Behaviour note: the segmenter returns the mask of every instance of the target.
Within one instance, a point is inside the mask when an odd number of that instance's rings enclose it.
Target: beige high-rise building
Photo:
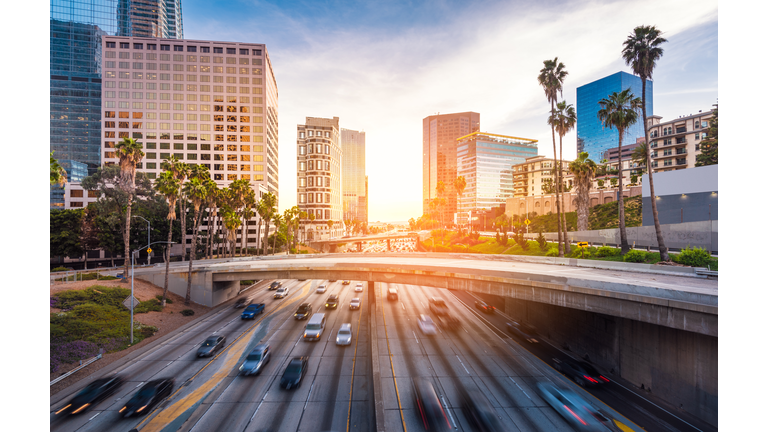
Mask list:
[[[343,154],[342,167],[343,220],[357,220],[366,223],[368,222],[368,199],[366,191],[365,146],[365,132],[361,132],[347,129],[341,129],[341,146]]]
[[[302,225],[307,234],[307,238],[317,240],[342,236],[344,231],[342,201],[342,164],[343,154],[340,142],[339,117],[331,119],[307,117],[305,125],[297,125],[297,199],[298,207],[309,215],[315,215],[315,221],[302,221]],[[328,221],[332,221],[332,225],[328,227]]]
[[[648,118],[648,132],[651,143],[651,163],[654,173],[695,167],[696,156],[701,153],[700,146],[701,141],[707,137],[707,133],[713,114],[713,110],[704,112],[680,117],[671,121],[661,122],[662,117],[654,115]]]
[[[134,37],[104,36],[102,47],[102,160],[105,165],[120,163],[115,151],[115,144],[125,137],[133,138],[144,146],[145,157],[137,168],[153,180],[162,172],[162,162],[172,156],[189,164],[202,164],[209,168],[213,180],[222,188],[239,179],[248,180],[258,199],[268,191],[278,196],[278,91],[269,55],[264,44]],[[255,217],[247,226],[247,247],[258,247]]]

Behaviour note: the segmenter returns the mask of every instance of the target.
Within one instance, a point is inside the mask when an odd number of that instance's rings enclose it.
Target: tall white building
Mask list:
[[[343,235],[342,180],[342,160],[343,154],[340,143],[339,117],[331,119],[307,117],[305,125],[297,125],[297,202],[300,209],[309,215],[315,214],[314,222],[302,221],[303,228],[307,231],[307,238],[316,240],[336,237]],[[332,227],[328,227],[328,221],[333,221]]]
[[[213,180],[222,188],[239,179],[249,180],[258,200],[267,191],[278,195],[278,158],[277,87],[269,55],[264,44],[134,37],[103,36],[102,48],[102,160],[104,165],[119,163],[114,145],[126,136],[142,144],[146,155],[137,168],[153,179],[160,175],[162,162],[172,156],[189,164],[202,164],[209,168]],[[247,229],[247,247],[257,247],[256,219],[249,221]]]
[[[357,220],[364,223],[368,223],[368,205],[365,158],[365,132],[362,132],[341,128],[341,146],[343,153],[342,169],[343,177],[342,188],[343,220]]]

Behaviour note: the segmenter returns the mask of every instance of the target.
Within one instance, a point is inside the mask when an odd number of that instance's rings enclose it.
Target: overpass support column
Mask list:
[[[387,251],[391,251],[391,248],[390,239],[387,239]]]
[[[362,242],[358,242],[357,244],[358,248],[358,252],[362,252]]]

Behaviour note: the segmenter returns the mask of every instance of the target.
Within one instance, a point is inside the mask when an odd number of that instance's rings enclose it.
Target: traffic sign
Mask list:
[[[589,245],[589,243],[587,242],[578,242],[577,245],[579,247],[588,247]]]
[[[530,225],[531,221],[528,219],[527,219],[523,222],[527,225]]]
[[[130,311],[132,309],[131,306],[131,295],[129,295],[123,302],[122,304]],[[139,305],[140,302],[134,295],[133,300],[134,301],[133,306],[134,308]]]
[[[149,247],[147,250],[147,253],[151,253],[152,251],[151,247],[150,249]]]

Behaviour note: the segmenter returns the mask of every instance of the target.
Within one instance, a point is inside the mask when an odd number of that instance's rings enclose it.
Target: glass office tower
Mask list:
[[[365,133],[341,128],[341,146],[343,155],[342,168],[343,220],[357,220],[368,223],[367,207],[368,201],[366,193],[365,147]]]
[[[600,99],[608,98],[611,93],[620,92],[629,88],[635,96],[642,97],[642,82],[639,77],[623,72],[619,72],[577,88],[577,98],[576,107],[578,120],[577,125],[577,152],[588,152],[591,159],[599,161],[605,151],[618,146],[618,131],[614,128],[605,128],[596,115],[601,108],[599,104]],[[627,144],[635,143],[637,138],[644,137],[644,131],[642,123],[642,113],[638,122],[626,130],[623,142]],[[646,80],[646,108],[648,117],[653,116],[653,81]]]

